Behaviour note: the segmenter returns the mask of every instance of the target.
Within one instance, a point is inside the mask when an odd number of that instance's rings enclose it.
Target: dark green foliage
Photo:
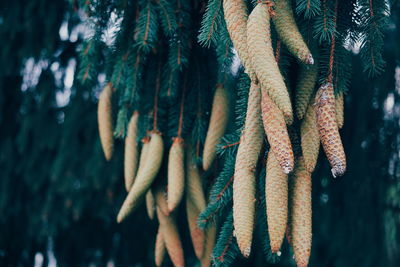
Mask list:
[[[218,240],[215,246],[212,254],[212,258],[214,266],[219,266],[223,267],[231,266],[234,261],[240,254],[239,248],[238,247],[233,236],[233,213],[234,212],[230,211],[226,218],[224,223],[221,228],[220,232],[218,236]]]
[[[217,45],[220,33],[221,28],[225,27],[224,24],[223,15],[222,0],[209,0],[207,4],[206,10],[203,16],[201,27],[198,38],[200,44],[206,47],[210,47],[211,43]]]
[[[199,162],[207,128],[212,95],[216,83],[223,83],[236,98],[235,125],[231,125],[219,147],[219,164],[205,176],[216,177],[210,198],[215,200],[206,209],[220,225],[218,243],[213,255],[216,266],[266,266],[265,261],[276,262],[270,254],[262,190],[263,186],[259,184],[255,240],[251,258],[241,263],[233,232],[231,206],[233,168],[238,141],[246,110],[249,79],[241,70],[236,74],[231,73],[232,47],[222,16],[213,31],[212,38],[203,44],[213,48],[204,49],[195,44],[206,1],[181,1],[184,12],[175,13],[178,1],[85,0],[69,1],[31,1],[0,1],[0,38],[3,42],[0,57],[0,195],[0,266],[32,266],[37,252],[44,256],[43,266],[47,266],[53,252],[59,266],[105,266],[110,262],[118,266],[140,265],[153,266],[153,248],[157,224],[142,216],[134,216],[120,226],[115,223],[115,216],[126,194],[122,179],[122,141],[116,141],[114,158],[107,164],[101,150],[96,120],[97,96],[106,82],[112,82],[115,88],[113,107],[117,134],[124,135],[127,120],[135,109],[140,111],[138,140],[154,127],[155,88],[160,85],[157,114],[158,126],[167,143],[170,136],[176,135],[177,124],[169,121],[170,109],[179,107],[184,77],[188,73],[188,92],[185,98],[190,104],[185,115],[183,132],[188,144],[193,145]],[[335,33],[333,80],[337,92],[346,91],[345,124],[342,134],[349,162],[349,171],[343,178],[332,180],[328,177],[329,169],[325,161],[321,161],[313,177],[313,249],[310,266],[396,266],[400,260],[399,199],[399,118],[398,114],[399,98],[394,77],[398,75],[400,35],[398,29],[400,15],[399,1],[339,1],[336,30],[329,21],[326,32],[319,18],[327,6],[331,15],[335,1],[310,1],[310,9],[304,8],[307,1],[293,1],[298,21],[306,20],[305,26],[299,24],[301,29],[316,34],[321,59],[325,66],[320,68],[319,81],[324,81],[329,71],[326,66],[330,56],[331,36]],[[138,28],[141,13],[149,4],[154,17],[152,30],[153,42],[137,44],[134,31]],[[297,74],[297,67],[283,45],[279,63],[290,89]],[[187,52],[187,62],[175,65],[177,61],[168,55],[170,44],[177,52],[178,40],[184,40],[181,49]],[[82,17],[89,26],[88,38],[82,41],[80,33],[76,39],[71,36]],[[76,62],[75,85],[71,87],[63,85],[70,62]],[[165,97],[167,73],[170,65],[175,72],[172,97]],[[182,232],[187,262],[195,264],[195,258],[190,249],[188,233]],[[285,246],[278,266],[293,266],[293,261]],[[115,25],[116,31],[111,42],[105,42],[105,32]],[[60,27],[65,21],[69,37],[60,39]],[[355,55],[348,47],[361,42],[360,55]],[[371,75],[381,73],[378,79],[367,80],[362,70]],[[179,210],[180,229],[185,229],[186,223]],[[260,262],[256,248],[262,248],[264,255]],[[264,175],[260,167],[258,182],[262,184]],[[60,105],[60,94],[69,99]],[[180,22],[184,22],[180,30],[188,35],[178,35]],[[392,4],[389,18],[386,3]],[[351,10],[355,3],[361,8]],[[209,0],[209,6],[218,2]],[[138,214],[146,213],[143,208]],[[34,68],[26,67],[32,63]]]
[[[309,18],[314,17],[320,14],[321,10],[320,5],[320,1],[318,0],[296,0],[296,9],[295,9],[298,14],[304,14],[305,19],[306,18]]]
[[[360,51],[364,66],[364,71],[370,76],[374,76],[381,73],[384,69],[385,61],[382,57],[382,52],[384,40],[384,30],[387,25],[387,20],[389,13],[389,8],[387,2],[382,0],[364,0],[359,2],[361,15],[360,16],[361,38],[362,42]]]

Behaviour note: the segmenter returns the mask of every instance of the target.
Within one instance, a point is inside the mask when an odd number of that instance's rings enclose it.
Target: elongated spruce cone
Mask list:
[[[331,83],[327,83],[322,85],[317,92],[315,100],[318,130],[321,142],[326,155],[331,166],[332,175],[335,177],[343,175],[346,169],[346,158],[344,150],[338,129],[333,85]]]
[[[229,98],[227,89],[220,84],[216,89],[214,96],[210,120],[203,151],[203,170],[207,171],[211,166],[216,156],[216,147],[220,141],[225,132],[227,126],[229,115]]]
[[[151,190],[149,190],[146,194],[146,207],[147,213],[150,219],[152,220],[154,219],[155,209],[155,200]]]
[[[104,88],[100,95],[98,105],[98,123],[100,139],[102,147],[106,160],[108,161],[112,158],[114,144],[113,129],[112,106],[112,86],[109,82]]]
[[[248,12],[246,2],[242,0],[223,0],[223,6],[224,16],[229,34],[232,41],[233,45],[237,52],[238,56],[246,70],[247,73],[251,72],[251,64],[249,56],[247,49],[246,34],[247,29],[246,28],[248,17]]]
[[[165,257],[166,250],[165,243],[160,227],[159,226],[156,238],[155,247],[155,253],[154,251],[155,257],[155,265],[158,267],[160,267],[162,264]]]
[[[313,172],[316,166],[318,158],[320,144],[320,140],[317,123],[316,114],[314,107],[311,103],[307,109],[304,120],[302,121],[301,126],[300,132],[301,136],[301,147],[305,165],[305,168],[311,173]]]
[[[161,232],[163,236],[166,248],[169,255],[173,264],[177,267],[181,267],[185,266],[184,255],[183,249],[175,218],[171,215],[167,215],[163,214],[157,206],[157,216],[159,220]]]
[[[272,16],[272,19],[279,37],[293,55],[303,62],[307,64],[314,64],[314,60],[310,51],[299,31],[299,30],[295,21],[291,5],[291,1],[287,0],[276,0],[274,7],[274,16]]]
[[[288,215],[288,177],[282,170],[275,156],[273,151],[270,150],[267,158],[265,191],[266,197],[266,201],[268,229],[270,240],[271,252],[276,253],[279,251],[284,238],[287,225]]]
[[[261,98],[261,94],[259,85],[252,83],[250,88],[244,129],[241,138],[236,159],[233,186],[233,208],[234,230],[239,248],[242,254],[246,257],[250,256],[253,231],[254,226],[255,206],[255,176],[254,172],[258,159],[263,140],[260,104]]]
[[[125,139],[124,164],[124,171],[125,185],[126,191],[130,192],[129,191],[134,182],[134,181],[138,167],[139,156],[138,155],[138,147],[137,136],[138,124],[139,112],[134,112],[131,118],[128,126],[127,135]]]
[[[147,153],[146,162],[143,168],[143,171],[139,170],[138,176],[136,177],[135,181],[126,198],[118,214],[117,218],[117,222],[121,222],[138,207],[156,177],[161,166],[164,144],[161,135],[158,133],[153,132],[150,137],[149,147]]]
[[[294,172],[291,191],[291,206],[290,219],[291,225],[290,230],[291,244],[293,248],[296,263],[298,267],[306,267],[308,264],[311,251],[312,233],[312,212],[311,189],[311,174],[305,168],[303,159],[300,157]]]
[[[338,127],[340,129],[343,127],[344,123],[344,95],[342,92],[338,94],[335,99],[335,103],[336,115]]]
[[[314,102],[311,100],[313,94],[315,85],[317,80],[318,68],[317,64],[309,66],[303,65],[300,66],[300,70],[299,77],[296,87],[295,102],[295,106],[296,116],[301,120],[304,118],[307,108],[310,102]]]
[[[288,91],[275,59],[271,41],[269,7],[267,4],[259,3],[253,10],[249,17],[247,25],[247,42],[248,50],[254,70],[261,85],[262,90],[268,93],[271,99],[283,113],[287,124],[291,124],[293,120],[293,114],[292,107]]]
[[[265,92],[262,92],[262,100],[261,104],[262,108],[262,116],[264,128],[269,143],[272,151],[273,151],[275,156],[278,161],[282,171],[287,174],[293,170],[294,166],[294,156],[291,143],[287,129],[284,117],[282,113]]]
[[[167,196],[168,208],[171,213],[179,205],[183,195],[184,191],[185,180],[184,173],[184,142],[182,138],[176,137],[173,142],[169,152],[168,165],[168,192]]]

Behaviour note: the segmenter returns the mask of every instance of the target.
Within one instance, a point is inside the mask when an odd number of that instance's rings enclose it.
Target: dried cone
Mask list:
[[[150,219],[152,220],[154,219],[155,207],[155,202],[154,197],[151,190],[149,190],[146,194],[146,207],[147,213]]]
[[[127,135],[125,139],[125,146],[124,165],[124,169],[125,187],[128,193],[133,183],[136,175],[138,164],[138,149],[137,136],[138,122],[139,114],[136,110],[132,115],[128,126]]]
[[[293,247],[296,262],[298,267],[307,267],[311,251],[312,231],[312,212],[311,189],[311,173],[305,169],[303,158],[300,158],[293,175],[293,186],[291,190],[291,243]]]
[[[211,257],[213,249],[214,249],[216,237],[216,226],[214,225],[210,225],[205,231],[205,237],[206,235],[204,251],[202,259],[200,260],[201,266],[202,267],[210,267],[211,265]]]
[[[173,142],[169,152],[168,167],[168,192],[167,196],[168,208],[171,213],[179,204],[182,198],[184,190],[184,183],[185,185],[184,176],[184,142],[182,138],[176,137]]]
[[[162,213],[157,206],[157,215],[159,220],[161,232],[164,238],[165,244],[169,255],[173,264],[177,267],[185,265],[184,260],[184,256],[183,249],[180,238],[175,219]]]
[[[288,177],[282,170],[275,156],[273,151],[269,151],[268,155],[266,169],[267,167],[266,178],[266,182],[265,187],[267,215],[268,229],[270,240],[271,252],[276,253],[279,251],[285,235],[288,217]]]
[[[252,241],[252,237],[254,225],[255,207],[255,177],[254,173],[263,141],[262,127],[260,107],[261,96],[260,87],[256,84],[252,82],[250,89],[244,130],[241,137],[241,142],[239,145],[235,166],[235,170],[233,184],[233,204],[234,230],[239,248],[242,254],[247,258],[250,254]]]
[[[331,83],[327,83],[322,85],[317,92],[315,101],[316,109],[317,122],[320,139],[326,155],[332,168],[331,171],[333,176],[335,177],[343,175],[346,169],[346,159],[344,150],[338,129],[333,85]]]
[[[221,137],[224,135],[228,121],[229,113],[229,98],[227,89],[220,84],[216,89],[214,96],[212,107],[211,115],[203,152],[203,168],[206,172],[210,167],[215,159],[216,153],[216,146],[220,141]]]
[[[166,250],[165,243],[162,233],[159,226],[156,238],[155,247],[155,263],[157,267],[161,266],[163,261],[165,257]]]
[[[291,1],[287,0],[276,0],[274,8],[274,16],[271,17],[273,21],[277,32],[280,38],[286,46],[291,53],[296,57],[303,62],[307,64],[313,64],[314,62],[313,58],[310,51],[307,46],[302,37],[295,21],[292,9]]]
[[[269,8],[267,4],[263,3],[258,3],[250,15],[247,25],[247,38],[248,50],[254,70],[261,84],[261,87],[263,91],[267,92],[271,99],[283,113],[287,124],[291,124],[293,120],[293,112],[289,94],[278,66],[273,51],[270,34],[270,23]]]
[[[262,94],[262,103],[261,101],[263,123],[265,132],[272,151],[273,151],[275,156],[278,161],[282,171],[287,174],[293,170],[294,166],[294,157],[292,147],[284,117],[282,113],[275,104],[264,91]]]
[[[251,64],[247,48],[246,33],[247,29],[246,28],[248,18],[248,14],[246,2],[242,0],[223,0],[223,6],[224,16],[227,26],[228,31],[234,47],[238,54],[238,56],[245,68],[247,73],[251,72]]]
[[[112,86],[109,82],[104,88],[100,95],[98,105],[98,122],[100,138],[101,143],[106,160],[110,160],[112,156],[113,152],[114,139],[113,136],[113,130],[112,107]]]
[[[313,105],[309,105],[306,112],[305,117],[301,125],[300,133],[301,135],[301,146],[306,170],[312,173],[314,170],[317,163],[319,151],[320,143],[315,109],[314,109]]]
[[[311,100],[317,78],[318,70],[317,64],[309,66],[303,65],[300,66],[300,70],[299,77],[296,88],[295,102],[295,106],[296,116],[301,120],[304,118],[307,108]]]
[[[343,127],[344,123],[344,96],[342,92],[341,92],[336,96],[335,101],[335,105],[336,113],[338,128],[340,129]]]
[[[129,192],[121,208],[117,217],[117,222],[121,222],[131,213],[135,210],[143,199],[146,193],[149,189],[157,174],[161,165],[163,152],[163,141],[161,135],[156,132],[152,132],[150,138],[147,159],[143,168],[143,171],[140,170],[137,177],[136,176],[135,182]]]

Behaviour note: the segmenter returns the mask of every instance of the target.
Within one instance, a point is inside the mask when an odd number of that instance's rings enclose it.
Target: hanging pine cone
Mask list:
[[[248,13],[247,9],[246,2],[242,0],[223,0],[223,6],[224,16],[229,34],[232,41],[233,45],[237,52],[240,59],[246,70],[249,74],[251,71],[251,63],[248,52],[247,48],[246,33],[247,29],[246,28],[248,17]]]
[[[297,117],[302,120],[305,115],[308,106],[311,101],[312,96],[316,82],[318,73],[318,68],[317,63],[313,65],[301,65],[300,68],[299,78],[296,86],[295,105],[295,109]]]
[[[291,5],[291,1],[287,0],[275,0],[274,10],[274,14],[272,17],[276,30],[280,38],[286,46],[291,53],[296,57],[303,62],[307,64],[314,64],[314,61],[310,51],[307,46],[302,37],[295,21]]]
[[[304,120],[301,124],[301,128],[300,132],[301,136],[301,146],[305,164],[305,168],[311,173],[313,172],[315,167],[317,163],[319,151],[320,144],[320,140],[318,130],[316,115],[313,105],[309,105],[306,112]]]
[[[160,227],[161,226],[159,226],[156,238],[155,247],[155,252],[154,250],[155,258],[155,265],[158,267],[160,267],[162,264],[165,257],[166,250],[165,243]]]
[[[204,250],[205,242],[205,235],[204,231],[199,228],[197,222],[199,215],[206,207],[206,201],[204,192],[198,167],[191,147],[189,147],[186,153],[186,177],[187,181],[186,204],[187,216],[190,233],[196,257],[200,260],[202,259]]]
[[[122,222],[127,216],[135,210],[143,199],[146,193],[149,189],[157,174],[161,165],[163,152],[163,142],[162,138],[159,133],[154,132],[151,133],[148,151],[148,154],[146,158],[146,162],[143,168],[143,171],[139,170],[138,176],[136,178],[135,182],[129,192],[118,214],[117,219],[118,222]]]
[[[165,244],[168,254],[170,257],[172,262],[176,267],[185,266],[184,256],[183,249],[179,233],[177,228],[176,221],[171,215],[167,216],[161,212],[157,206],[157,215],[160,225],[160,229],[164,239]]]
[[[273,151],[270,150],[268,154],[266,168],[266,181],[265,186],[266,202],[267,214],[268,228],[271,250],[273,253],[277,253],[279,250],[283,241],[287,224],[288,214],[288,177],[282,170],[275,156]]]
[[[100,95],[98,105],[98,122],[100,138],[101,143],[105,157],[107,161],[111,159],[113,152],[114,141],[113,132],[112,106],[112,86],[109,82],[104,88]]]
[[[176,137],[178,138],[174,138],[172,145],[169,152],[168,165],[168,191],[167,198],[168,208],[171,213],[179,204],[182,198],[184,191],[184,187],[185,183],[184,176],[184,142],[182,138]]]
[[[203,151],[203,168],[206,172],[210,167],[215,159],[216,153],[216,147],[225,132],[228,121],[229,115],[229,97],[227,89],[221,85],[218,85],[215,91],[212,107],[211,115],[208,129]]]
[[[344,150],[338,129],[336,114],[335,101],[333,86],[331,83],[327,83],[322,85],[317,92],[315,101],[316,107],[317,122],[320,139],[325,152],[332,168],[331,170],[334,177],[343,175],[346,169],[346,159]]]
[[[340,129],[343,127],[344,123],[344,97],[343,92],[341,92],[336,96],[335,101],[335,107],[337,120],[338,128]]]
[[[136,110],[132,115],[128,127],[127,134],[125,140],[124,168],[124,172],[125,184],[126,191],[130,192],[129,191],[134,181],[136,174],[138,166],[138,149],[137,136],[138,122],[139,114]]]
[[[254,223],[255,207],[255,178],[254,174],[263,140],[261,124],[260,104],[261,98],[260,87],[256,84],[252,82],[250,89],[244,130],[241,137],[241,142],[238,149],[236,160],[233,187],[233,212],[235,233],[239,248],[244,256],[247,257],[250,255]]]
[[[293,120],[293,115],[291,101],[285,84],[275,59],[270,36],[270,28],[269,5],[259,2],[253,10],[249,17],[247,25],[247,39],[248,49],[252,64],[252,66],[260,82],[262,90],[268,93],[271,99],[283,113],[287,123],[291,124]]]
[[[200,259],[201,267],[210,267],[211,265],[211,258],[212,252],[214,248],[216,239],[216,234],[217,230],[215,225],[214,224],[210,226],[205,230],[205,242],[203,256],[201,260]]]
[[[311,189],[311,174],[305,168],[303,159],[300,157],[292,178],[291,199],[291,211],[290,215],[291,227],[290,226],[291,234],[291,242],[294,252],[295,260],[298,267],[307,267],[311,251],[312,231],[312,212]]]
[[[146,194],[146,207],[147,213],[150,219],[152,220],[154,219],[155,207],[155,202],[154,197],[151,190],[149,190]]]
[[[287,174],[293,170],[294,164],[294,157],[291,142],[288,133],[283,114],[272,101],[264,91],[262,94],[262,100],[261,104],[262,108],[262,116],[264,128],[269,143],[272,151],[273,151],[278,161],[282,171]]]

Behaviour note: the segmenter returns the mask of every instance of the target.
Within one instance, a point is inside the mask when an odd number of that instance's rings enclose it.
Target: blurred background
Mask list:
[[[119,226],[114,219],[125,196],[122,174],[122,143],[117,144],[115,156],[109,163],[103,157],[97,130],[96,109],[100,88],[84,88],[74,83],[79,58],[76,53],[85,34],[85,15],[77,9],[74,1],[28,0],[2,0],[0,6],[0,266],[153,266],[156,223],[151,221],[140,211]],[[338,179],[332,179],[329,174],[327,160],[321,160],[313,179],[313,249],[310,266],[398,266],[400,257],[400,11],[399,0],[393,7],[384,48],[386,68],[383,74],[371,81],[364,75],[356,46],[350,59],[353,63],[351,87],[345,98],[345,125],[342,131],[349,166],[346,175]],[[237,266],[258,265],[257,255],[247,261],[238,261]],[[283,255],[279,266],[294,266],[294,260]],[[194,266],[195,256],[189,249],[188,266]],[[184,245],[190,247],[188,233],[183,233]],[[105,76],[99,75],[99,83],[104,82]]]

